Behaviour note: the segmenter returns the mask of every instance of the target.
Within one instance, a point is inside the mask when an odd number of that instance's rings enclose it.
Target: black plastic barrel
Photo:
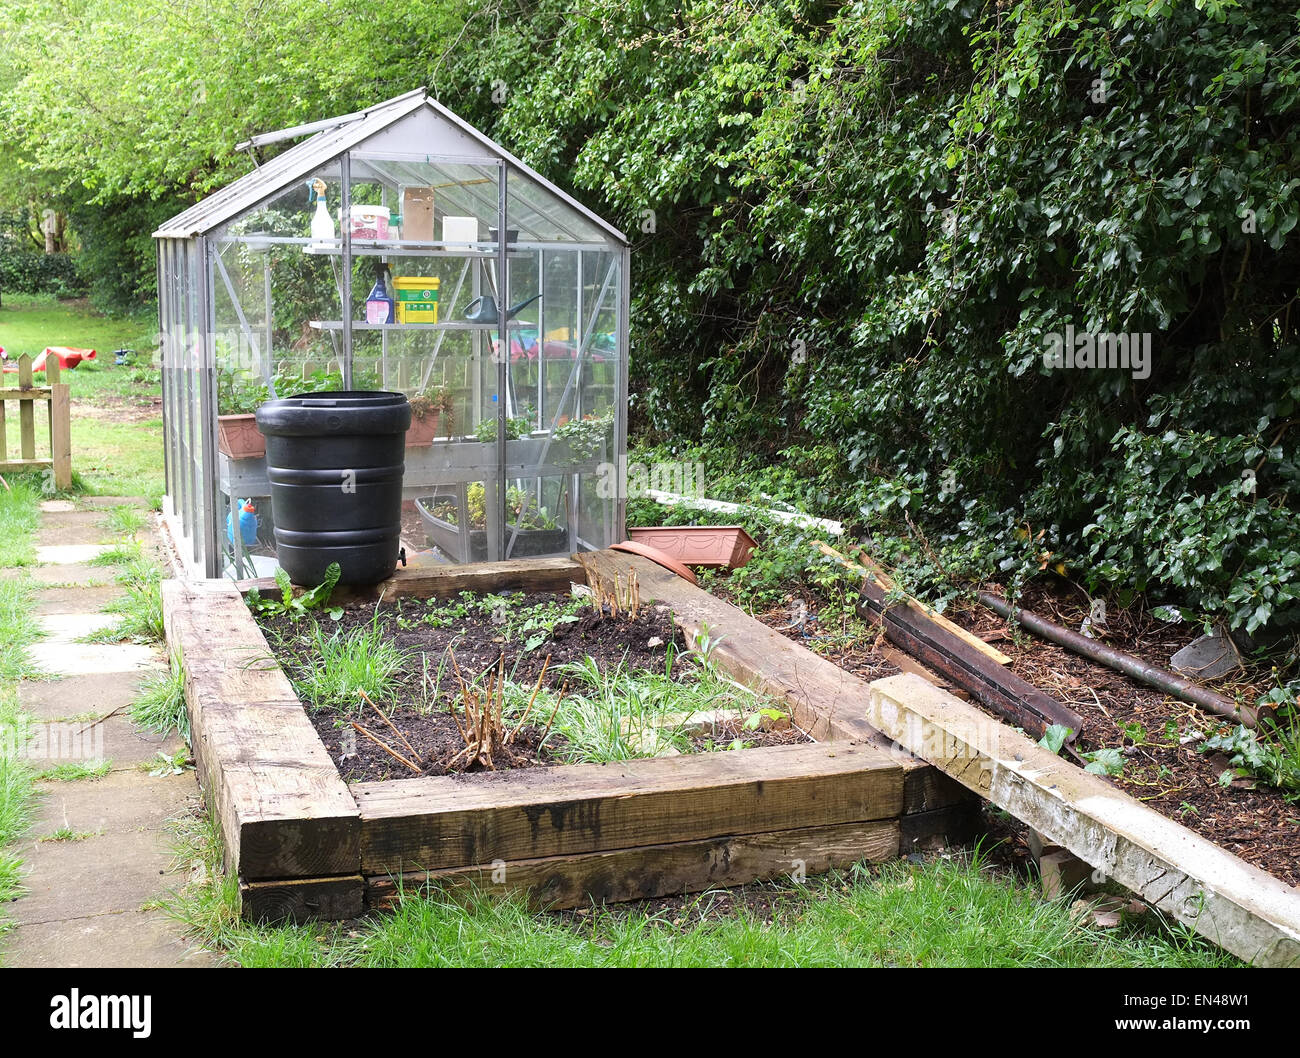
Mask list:
[[[266,439],[266,459],[274,517],[277,560],[295,584],[311,587],[321,582],[330,563],[339,562],[342,584],[371,585],[392,575],[399,557],[405,435],[412,419],[408,399],[398,392],[344,391],[301,395],[269,401],[256,409],[256,424]]]

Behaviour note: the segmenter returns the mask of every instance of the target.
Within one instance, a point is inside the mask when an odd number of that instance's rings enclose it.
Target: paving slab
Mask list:
[[[45,634],[42,646],[83,645],[76,642],[85,636],[111,626],[118,620],[115,615],[96,612],[79,611],[39,615],[35,621]]]
[[[180,878],[166,875],[172,856],[164,832],[103,834],[75,842],[45,842],[25,841],[16,848],[25,863],[21,883],[28,891],[19,899],[8,904],[8,912],[17,926],[81,918],[113,912],[141,910],[144,905],[180,885]]]
[[[116,709],[128,707],[136,698],[143,678],[147,673],[131,678],[119,673],[102,674],[96,673],[43,680],[23,680],[18,685],[18,699],[21,709],[39,720],[58,720],[90,714],[101,716]]]
[[[70,642],[59,645],[52,649],[49,641],[38,642],[33,652],[36,661],[45,672],[58,675],[74,675],[114,673],[142,673],[165,666],[165,661],[159,647],[141,644],[89,644]]]
[[[78,834],[112,834],[164,829],[168,820],[194,813],[200,804],[200,796],[192,773],[153,777],[141,771],[114,771],[100,780],[72,782],[44,782],[36,784],[37,798],[27,844],[64,827]]]
[[[77,510],[77,506],[74,502],[67,500],[47,500],[39,502],[39,510],[44,513],[55,513],[72,512]]]
[[[71,544],[39,545],[35,548],[37,561],[43,564],[65,565],[88,563],[116,545],[109,543],[69,543]]]
[[[0,577],[10,580],[28,578],[37,586],[99,586],[115,584],[115,571],[110,567],[91,565],[85,562],[25,567],[0,571]]]
[[[124,590],[120,585],[113,584],[97,587],[48,587],[41,590],[34,598],[33,610],[37,615],[96,612],[123,596]]]
[[[167,736],[137,729],[126,714],[117,714],[102,721],[38,722],[27,727],[29,737],[23,752],[31,766],[38,769],[61,763],[110,760],[114,771],[132,770],[142,763],[155,761],[159,753],[175,754],[183,748],[184,740],[174,733]]]
[[[132,911],[79,918],[74,920],[24,925],[1,941],[5,965],[15,967],[132,968],[209,967],[216,964],[216,958],[210,953],[193,947],[179,934],[177,925],[159,911]]]
[[[87,524],[45,526],[37,533],[36,542],[38,549],[57,546],[94,545],[111,544],[114,534],[94,522]]]

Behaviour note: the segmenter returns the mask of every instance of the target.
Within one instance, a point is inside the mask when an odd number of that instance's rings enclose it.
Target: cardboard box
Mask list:
[[[434,190],[429,187],[412,186],[403,188],[401,207],[403,241],[425,241],[432,242],[434,237]]]

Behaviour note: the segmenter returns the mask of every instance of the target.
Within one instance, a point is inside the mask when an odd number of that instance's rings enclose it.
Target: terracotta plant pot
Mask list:
[[[265,439],[257,427],[254,413],[218,416],[218,438],[220,451],[233,459],[252,459],[265,457]]]
[[[756,543],[741,526],[662,526],[653,527],[629,528],[628,533],[632,541],[652,547],[686,565],[708,568],[739,568],[749,561]]]
[[[429,446],[438,435],[441,413],[436,410],[427,413],[422,417],[412,416],[411,425],[407,431],[405,443],[407,447],[422,446]]]

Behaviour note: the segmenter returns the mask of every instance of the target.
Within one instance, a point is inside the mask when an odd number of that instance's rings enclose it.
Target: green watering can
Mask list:
[[[484,324],[495,324],[499,322],[499,312],[494,297],[490,295],[483,295],[473,300],[466,308],[464,319],[469,322]],[[506,321],[513,319],[519,312],[533,302],[539,300],[543,295],[538,294],[508,309],[505,317]]]

